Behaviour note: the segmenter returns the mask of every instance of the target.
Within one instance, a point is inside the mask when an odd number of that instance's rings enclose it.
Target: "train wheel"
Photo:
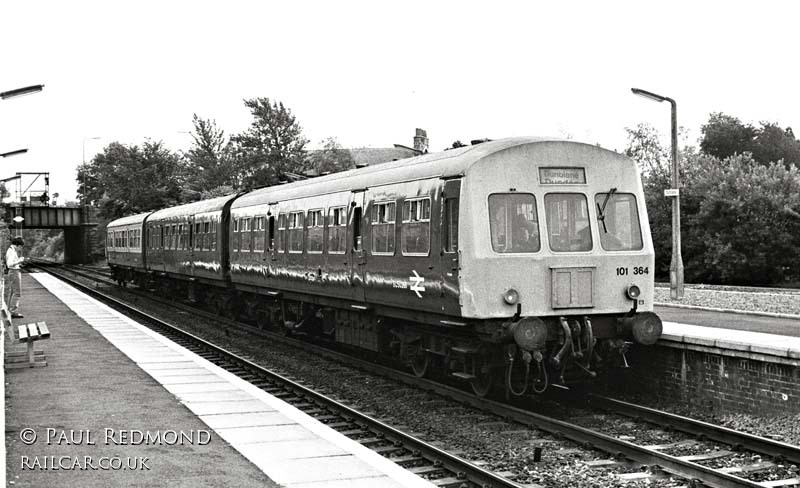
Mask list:
[[[475,395],[482,398],[486,396],[491,390],[494,384],[493,377],[493,372],[487,361],[484,359],[476,359],[478,362],[476,369],[476,377],[470,383],[470,384]]]
[[[412,370],[417,377],[421,378],[426,376],[430,362],[430,355],[420,345],[414,355],[411,361]]]

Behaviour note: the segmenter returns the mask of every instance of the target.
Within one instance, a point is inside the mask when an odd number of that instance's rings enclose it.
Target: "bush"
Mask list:
[[[687,281],[694,282],[759,285],[774,284],[797,278],[800,270],[800,174],[795,166],[785,167],[782,161],[765,165],[756,163],[749,154],[732,156],[722,160],[706,155],[697,157],[687,175],[684,193],[687,204],[682,210],[683,226],[685,275]]]

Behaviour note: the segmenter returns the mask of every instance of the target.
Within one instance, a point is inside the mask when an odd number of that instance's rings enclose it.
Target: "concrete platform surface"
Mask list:
[[[174,396],[110,343],[28,274],[23,274],[22,319],[14,319],[15,325],[46,320],[52,338],[36,342],[36,348],[45,351],[47,367],[7,370],[5,375],[6,447],[6,486],[23,487],[151,487],[160,486],[183,487],[274,487],[279,486],[214,432]],[[158,442],[138,444],[138,432],[162,436]],[[193,438],[174,443],[172,436],[182,433]],[[20,347],[5,342],[7,350]]]
[[[663,322],[663,332],[660,340],[712,347],[728,350],[746,352],[768,356],[773,356],[790,359],[800,359],[800,337],[796,337],[741,330],[724,329],[671,322]]]
[[[233,448],[243,456],[236,461],[261,470],[277,483],[291,487],[367,486],[374,487],[429,487],[433,485],[331,429],[300,411],[115,311],[84,295],[51,276],[43,274],[31,275],[133,362],[128,364],[145,372],[179,408],[189,411],[206,424],[202,427],[209,433],[210,440],[205,446]],[[218,469],[218,476],[239,471],[236,466],[197,456],[195,462],[201,464],[203,469]],[[235,478],[210,481],[210,486],[248,486]],[[144,409],[144,415],[153,419],[162,417],[158,409]],[[87,348],[82,359],[91,365],[91,348]],[[94,377],[105,372],[95,369]],[[154,431],[150,427],[142,430],[146,433]],[[179,445],[169,445],[168,449],[177,449]]]

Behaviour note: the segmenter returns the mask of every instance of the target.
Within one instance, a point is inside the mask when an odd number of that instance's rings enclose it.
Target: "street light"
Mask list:
[[[23,154],[28,152],[27,148],[23,149],[20,149],[3,153],[0,153],[0,157],[9,157],[18,155]]]
[[[671,163],[672,189],[665,191],[665,195],[673,198],[672,209],[672,254],[670,266],[670,293],[672,299],[681,299],[684,295],[684,269],[681,252],[680,207],[680,199],[679,190],[680,184],[678,167],[677,146],[677,110],[676,103],[673,99],[637,88],[631,88],[632,93],[658,102],[668,101],[671,105]]]
[[[0,92],[0,99],[6,99],[36,93],[42,91],[44,84],[34,85],[16,89],[3,92]]]

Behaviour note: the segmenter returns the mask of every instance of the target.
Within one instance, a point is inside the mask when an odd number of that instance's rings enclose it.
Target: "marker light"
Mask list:
[[[516,305],[519,301],[519,293],[515,289],[511,288],[504,293],[503,298],[506,303],[510,305]]]
[[[626,294],[628,298],[633,300],[637,299],[641,295],[641,291],[639,287],[635,285],[631,285],[626,289]]]

